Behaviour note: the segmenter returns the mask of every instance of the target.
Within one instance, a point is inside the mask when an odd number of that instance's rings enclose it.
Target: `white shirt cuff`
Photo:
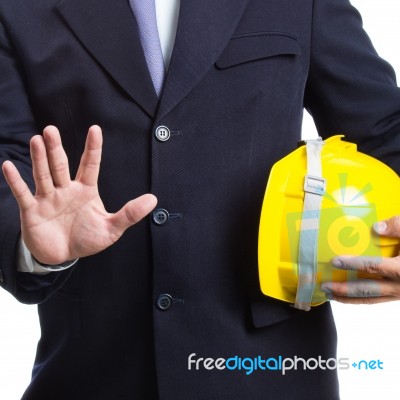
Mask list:
[[[62,264],[58,265],[44,265],[39,263],[33,256],[27,248],[21,237],[18,242],[17,265],[17,270],[20,272],[24,272],[42,275],[52,272],[62,271],[71,267],[78,261],[78,259],[72,260]]]

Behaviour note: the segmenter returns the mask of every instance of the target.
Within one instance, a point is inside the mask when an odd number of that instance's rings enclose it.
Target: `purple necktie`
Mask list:
[[[165,69],[163,56],[160,41],[157,25],[156,9],[155,4],[155,0],[129,0],[131,8],[136,18],[139,30],[139,33],[146,60],[155,90],[158,96],[160,95],[162,88],[165,75]]]

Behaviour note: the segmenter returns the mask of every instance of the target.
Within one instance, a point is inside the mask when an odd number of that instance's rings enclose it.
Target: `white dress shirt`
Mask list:
[[[157,25],[159,34],[161,47],[163,55],[166,70],[168,70],[174,45],[178,21],[180,5],[180,0],[155,0],[156,6]],[[20,239],[18,247],[18,252],[17,267],[18,271],[39,274],[46,274],[52,271],[43,266],[35,260],[21,239]],[[58,269],[56,265],[54,271],[66,269],[75,264],[77,260],[76,260],[65,266]]]
[[[163,55],[166,70],[168,70],[169,65],[174,45],[178,21],[179,12],[180,6],[180,0],[155,0],[156,6],[157,24],[160,40],[161,47]]]

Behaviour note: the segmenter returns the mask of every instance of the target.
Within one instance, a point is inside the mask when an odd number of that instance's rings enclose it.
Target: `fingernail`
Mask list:
[[[344,268],[344,264],[342,260],[341,259],[336,257],[332,259],[332,264],[335,268],[342,269]]]
[[[329,284],[325,283],[321,285],[320,290],[325,293],[327,297],[330,296],[332,296],[332,288]]]
[[[381,221],[374,224],[373,227],[376,233],[381,234],[385,233],[387,229],[387,223],[382,221]]]

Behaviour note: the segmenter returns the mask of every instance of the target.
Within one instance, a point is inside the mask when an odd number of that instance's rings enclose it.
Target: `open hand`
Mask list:
[[[44,129],[43,136],[37,135],[32,138],[30,145],[33,173],[36,189],[34,196],[12,162],[6,160],[2,167],[4,175],[19,205],[20,210],[22,239],[32,254],[40,263],[57,265],[66,261],[98,253],[113,244],[121,237],[125,230],[139,221],[154,209],[157,201],[154,195],[147,194],[130,201],[115,214],[107,213],[100,198],[97,185],[102,149],[102,132],[98,126],[92,126],[89,130],[84,151],[75,180],[71,180],[67,157],[62,145],[59,131],[54,126],[49,126]]]

